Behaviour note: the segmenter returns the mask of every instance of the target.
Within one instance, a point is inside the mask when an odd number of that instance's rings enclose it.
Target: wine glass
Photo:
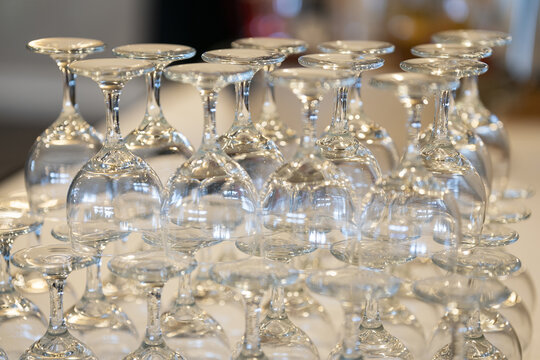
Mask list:
[[[8,205],[0,207],[0,249],[2,257],[2,264],[0,268],[0,339],[4,348],[12,357],[19,356],[29,345],[40,337],[46,325],[45,316],[34,303],[22,295],[14,288],[10,271],[11,250],[14,242],[18,237],[32,232],[41,226],[42,220],[26,211]]]
[[[382,348],[375,346],[370,346],[364,323],[376,309],[368,305],[362,310],[362,304],[366,302],[370,303],[379,299],[394,296],[398,290],[400,285],[399,279],[380,272],[352,267],[347,267],[331,270],[315,272],[305,279],[309,289],[321,295],[333,297],[340,301],[345,319],[342,341],[336,346],[330,355],[328,359],[365,359],[367,355],[370,358],[391,358],[412,359],[408,350],[403,348],[392,353],[388,353]]]
[[[486,187],[489,195],[491,194],[492,182],[500,180],[494,180],[490,155],[490,151],[484,142],[471,125],[471,121],[462,119],[465,115],[464,114],[470,113],[470,109],[465,111],[454,100],[453,95],[451,98],[451,111],[449,115],[449,133],[453,143],[457,150],[470,160],[480,174],[486,181]],[[486,47],[450,43],[448,44],[425,44],[416,46],[411,49],[412,54],[422,57],[451,58],[472,59],[480,60],[491,55],[491,49]],[[492,222],[513,222],[523,220],[530,216],[530,210],[524,207],[513,206],[509,206],[509,202],[497,202],[495,198],[490,197],[490,201],[487,208],[487,215]],[[467,84],[469,76],[461,78],[461,84]]]
[[[90,254],[96,257],[96,266],[91,266],[87,272],[87,288],[82,298],[66,315],[69,326],[79,331],[82,338],[97,349],[101,357],[112,356],[117,358],[125,355],[132,349],[131,345],[136,345],[137,335],[134,327],[124,312],[103,295],[100,272],[102,255],[108,242],[119,240],[129,236],[130,242],[137,241],[136,233],[154,233],[160,229],[161,219],[162,186],[158,177],[145,161],[128,150],[120,132],[119,123],[119,98],[125,83],[134,77],[143,75],[154,70],[152,62],[130,59],[108,58],[104,59],[81,60],[70,64],[70,69],[76,74],[88,77],[97,82],[105,97],[107,130],[103,146],[98,153],[87,162],[75,177],[69,190],[67,204],[67,220],[69,228],[69,234],[74,250],[82,254]]]
[[[169,124],[162,112],[160,101],[160,90],[163,70],[166,66],[175,61],[192,58],[195,54],[195,49],[187,46],[170,44],[133,44],[115,47],[112,51],[115,56],[133,59],[146,60],[153,63],[155,70],[146,75],[147,91],[146,110],[142,123],[125,137],[126,146],[134,154],[141,157],[155,170],[164,185],[169,177],[173,174],[177,167],[191,156],[193,152],[193,147],[185,136]]]
[[[216,282],[235,289],[242,295],[246,309],[246,317],[245,332],[241,342],[230,359],[239,360],[268,359],[261,346],[260,325],[261,301],[266,289],[273,286],[284,286],[292,283],[297,280],[298,274],[295,270],[287,267],[283,264],[279,263],[271,263],[264,259],[253,257],[235,261],[217,263],[210,268],[210,277]],[[300,358],[312,358],[310,354],[304,354],[300,353]]]
[[[358,71],[354,90],[348,98],[348,123],[349,131],[353,134],[370,150],[377,160],[381,169],[383,174],[387,174],[394,168],[398,161],[398,154],[394,143],[385,129],[368,118],[364,111],[360,93],[362,84],[361,79],[362,71]],[[323,43],[318,46],[319,50],[328,53],[338,53],[349,54],[359,56],[380,55],[392,53],[394,50],[394,46],[388,42],[374,41],[338,40]]]
[[[139,348],[124,357],[125,360],[161,359],[180,360],[184,359],[180,352],[172,349],[167,345],[163,336],[160,323],[160,306],[163,287],[168,280],[185,272],[190,272],[195,264],[193,257],[174,252],[165,253],[164,251],[154,250],[150,251],[117,255],[108,262],[108,268],[118,276],[136,281],[141,285],[147,296],[147,324],[144,338]]]
[[[68,188],[77,172],[101,147],[101,136],[81,117],[75,98],[76,75],[67,67],[72,61],[82,59],[88,55],[104,50],[104,43],[98,40],[81,38],[57,37],[33,40],[26,45],[32,51],[51,56],[62,72],[64,81],[62,107],[61,113],[54,123],[41,134],[36,140],[30,151],[25,167],[25,182],[31,211],[37,214],[47,214],[47,218],[63,218]]]
[[[492,160],[494,181],[492,191],[492,201],[531,197],[535,191],[531,189],[507,189],[510,170],[510,150],[507,133],[503,123],[483,105],[479,96],[477,75],[463,79],[460,92],[455,105],[459,109],[462,120],[470,124],[484,141],[488,149]],[[434,41],[442,43],[459,43],[467,45],[474,45],[492,47],[499,47],[508,45],[512,39],[510,34],[497,31],[469,29],[471,30],[458,30],[438,32],[432,36]],[[498,221],[505,221],[503,217]],[[514,221],[511,219],[506,219],[506,221]]]
[[[231,128],[224,134],[218,140],[224,152],[243,167],[251,178],[258,192],[262,191],[263,184],[271,173],[283,164],[283,156],[273,141],[265,137],[257,130],[252,121],[249,106],[249,94],[251,78],[235,84],[236,99],[235,118]],[[226,49],[214,50],[203,53],[202,58],[205,62],[213,63],[232,64],[249,66],[255,73],[265,66],[272,66],[280,63],[285,59],[285,55],[265,50],[232,48],[234,49]]]
[[[474,245],[483,240],[481,236],[485,215],[485,210],[487,202],[487,195],[484,181],[468,160],[455,149],[450,140],[448,133],[448,116],[451,96],[449,88],[439,88],[436,100],[436,111],[431,135],[421,149],[422,156],[425,168],[432,173],[434,177],[443,183],[456,199],[461,217],[461,224],[464,242],[468,242]],[[403,70],[413,72],[456,78],[472,74],[478,74],[487,71],[487,65],[477,60],[456,59],[418,58],[403,61],[400,65]]]
[[[288,86],[303,104],[303,132],[297,151],[292,160],[275,171],[268,180],[261,200],[264,244],[265,249],[288,255],[299,255],[308,253],[319,247],[328,248],[331,243],[346,236],[353,227],[353,212],[352,187],[345,174],[330,161],[323,158],[316,144],[315,128],[318,114],[318,108],[324,92],[333,88],[351,86],[355,79],[354,73],[346,71],[332,71],[308,68],[293,68],[273,71],[269,76],[272,82],[277,86]],[[318,330],[331,323],[324,309],[308,292],[304,285],[297,284],[287,290],[286,310],[296,323],[311,335],[316,343],[329,342],[328,331],[323,334]]]
[[[167,68],[164,73],[168,79],[191,84],[196,87],[201,95],[204,111],[204,132],[201,146],[187,161],[178,168],[174,176],[169,180],[166,199],[163,210],[167,221],[167,240],[171,248],[194,256],[199,249],[237,238],[255,236],[257,232],[257,217],[258,197],[254,186],[247,172],[221,149],[216,132],[215,115],[218,92],[228,84],[247,81],[253,76],[253,71],[250,67],[237,65],[198,63],[199,64],[178,65]],[[192,292],[189,273],[183,273],[180,279],[179,294],[172,309],[161,316],[165,336],[170,344],[177,343],[184,348],[188,357],[203,358],[210,356],[225,358],[230,352],[227,339],[221,325],[197,306]]]
[[[66,280],[69,274],[73,271],[90,265],[96,262],[94,258],[74,251],[71,245],[44,245],[31,247],[17,251],[13,256],[13,264],[18,267],[31,269],[41,272],[48,283],[50,296],[50,308],[49,325],[44,335],[30,346],[20,357],[20,359],[73,359],[96,360],[97,358],[89,347],[73,336],[68,330],[63,313],[63,293]]]
[[[437,328],[425,351],[425,359],[442,360],[465,359],[506,359],[505,355],[483,335],[478,317],[478,308],[493,306],[502,302],[509,296],[510,290],[495,280],[474,281],[464,276],[456,274],[450,274],[440,277],[426,278],[415,282],[413,288],[416,295],[428,302],[444,305],[446,309],[444,320]]]
[[[265,82],[264,89],[265,95],[261,113],[256,117],[255,125],[261,134],[267,138],[272,140],[279,148],[283,155],[284,159],[288,161],[293,155],[298,142],[298,138],[295,131],[284,123],[282,119],[278,114],[275,102],[274,84],[269,81],[268,76],[269,73],[279,67],[281,63],[276,64],[263,67]],[[288,38],[260,37],[250,37],[248,38],[243,38],[233,41],[231,45],[235,48],[249,48],[267,50],[280,53],[286,57],[305,52],[308,46],[306,42],[301,40]]]
[[[334,110],[330,127],[322,137],[317,141],[317,145],[320,149],[323,157],[331,161],[346,174],[353,188],[353,195],[357,204],[369,189],[381,176],[381,171],[377,162],[371,152],[355,137],[351,133],[348,128],[347,107],[348,87],[341,87],[336,90],[336,96],[334,102]],[[313,54],[301,56],[298,61],[302,66],[334,70],[348,70],[357,73],[368,70],[380,68],[384,63],[382,59],[374,57],[356,59],[351,55],[335,53],[328,54]]]

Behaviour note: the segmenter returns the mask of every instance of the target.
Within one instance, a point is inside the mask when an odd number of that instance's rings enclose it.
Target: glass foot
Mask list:
[[[190,305],[176,305],[172,310],[161,315],[161,321],[163,334],[167,342],[172,348],[181,350],[189,359],[218,359],[227,358],[230,354],[230,348],[228,339],[221,325],[203,310],[195,304]]]
[[[487,209],[486,218],[486,222],[493,223],[507,224],[508,223],[516,223],[528,219],[531,215],[532,211],[520,202],[514,201],[510,201],[498,200],[495,202],[491,203]]]
[[[154,345],[149,345],[144,343],[135,351],[123,358],[123,360],[183,360],[185,359],[180,353],[173,350],[168,347],[163,341],[158,344]]]
[[[536,193],[535,189],[531,186],[528,186],[524,187],[514,187],[506,189],[503,193],[501,198],[505,200],[523,199],[527,199],[533,197]]]
[[[261,322],[260,329],[261,344],[265,354],[272,358],[301,359],[319,359],[319,353],[313,342],[306,333],[294,324],[286,316],[285,318],[273,319],[267,317]]]
[[[60,334],[52,334],[48,332],[39,340],[32,345],[20,358],[20,360],[54,359],[65,359],[76,360],[80,359],[89,360],[97,360],[97,358],[89,348],[84,344],[71,335],[68,331],[66,331]]]
[[[482,233],[478,237],[468,234],[464,233],[463,238],[464,242],[476,245],[483,247],[496,247],[505,246],[511,244],[515,242],[519,239],[519,234],[514,230],[506,227],[499,224],[492,224],[486,223],[482,229]]]

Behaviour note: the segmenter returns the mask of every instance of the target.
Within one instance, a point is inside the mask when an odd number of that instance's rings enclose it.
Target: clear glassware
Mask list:
[[[485,212],[487,201],[487,194],[483,179],[468,160],[454,148],[448,134],[448,118],[452,88],[440,88],[437,93],[436,100],[436,109],[432,133],[422,148],[421,152],[425,168],[432,173],[435,178],[442,182],[445,186],[454,196],[458,204],[464,243],[468,242],[474,245],[478,244],[482,239],[481,235],[485,217]],[[418,58],[403,61],[400,65],[404,71],[457,78],[487,71],[487,64],[474,60],[458,59]]]
[[[142,44],[133,44],[115,47],[112,51],[115,56],[133,59],[146,60],[153,63],[155,70],[146,75],[147,92],[146,109],[144,117],[140,125],[125,137],[126,146],[134,154],[142,158],[155,170],[164,185],[169,178],[173,174],[177,167],[191,156],[194,150],[189,141],[185,136],[168,123],[163,114],[160,102],[160,90],[163,71],[171,62],[192,58],[196,53],[195,49],[183,45],[144,43]]]
[[[261,301],[267,288],[274,286],[284,286],[292,283],[296,281],[298,277],[298,273],[293,269],[287,267],[280,263],[271,263],[266,260],[258,258],[250,258],[229,262],[223,262],[213,265],[210,270],[210,277],[216,282],[227,286],[237,290],[243,297],[246,309],[246,319],[245,332],[241,342],[230,359],[241,360],[269,359],[264,352],[261,344],[260,325]],[[293,354],[299,358],[312,358],[311,354]],[[285,354],[285,358],[298,358],[296,357],[289,357]]]
[[[466,360],[479,359],[507,359],[503,353],[495,346],[489,340],[481,331],[479,317],[479,308],[491,307],[504,301],[510,295],[510,290],[497,281],[492,280],[478,281],[456,274],[450,274],[442,277],[428,278],[416,281],[413,287],[414,293],[425,301],[443,305],[447,308],[444,320],[437,328],[434,335],[425,350],[425,359],[446,360],[462,359]]]
[[[309,289],[321,295],[332,297],[340,301],[344,315],[345,322],[341,342],[334,348],[329,357],[330,360],[378,358],[413,359],[407,349],[403,348],[392,353],[386,352],[384,348],[370,343],[371,331],[365,327],[365,321],[372,316],[371,312],[378,310],[374,307],[370,306],[369,303],[395,295],[400,285],[399,279],[383,273],[371,270],[363,270],[353,267],[346,267],[333,270],[314,272],[306,280]],[[369,306],[362,307],[367,301]],[[386,340],[390,340],[390,334]]]
[[[54,123],[41,134],[36,140],[30,151],[25,167],[25,182],[31,211],[37,214],[46,214],[50,218],[63,218],[65,214],[65,204],[68,189],[74,177],[79,170],[101,147],[102,137],[81,116],[75,98],[76,75],[72,73],[68,66],[72,61],[82,59],[88,55],[105,50],[102,41],[92,39],[60,37],[58,38],[44,38],[29,42],[27,46],[32,51],[51,56],[62,72],[64,81],[62,107],[61,113]]]
[[[331,161],[346,174],[353,188],[353,194],[356,204],[360,201],[370,188],[381,176],[381,171],[377,162],[370,150],[365,147],[348,129],[347,107],[348,87],[341,87],[335,90],[334,110],[330,127],[317,142],[323,157]],[[374,57],[356,59],[351,55],[335,53],[336,54],[315,54],[300,56],[299,63],[304,66],[332,70],[345,70],[357,72],[380,68],[385,63],[382,59]]]
[[[257,130],[252,121],[249,106],[249,93],[251,78],[235,84],[236,99],[235,118],[231,128],[224,134],[218,140],[224,152],[243,167],[251,178],[258,192],[262,191],[265,182],[270,174],[283,164],[283,157],[279,149],[273,141],[265,137]],[[202,58],[205,62],[214,63],[231,64],[248,66],[253,69],[254,73],[266,66],[273,66],[280,63],[285,59],[285,55],[266,50],[233,48],[235,49],[226,49],[214,50],[203,53]]]
[[[472,126],[470,117],[471,109],[463,110],[463,106],[459,106],[452,95],[451,102],[451,110],[449,116],[449,134],[456,149],[471,161],[479,173],[486,181],[486,185],[490,199],[487,209],[487,215],[490,221],[502,223],[515,222],[526,219],[531,215],[530,209],[523,206],[515,205],[511,202],[496,201],[496,197],[491,196],[492,181],[498,182],[500,180],[494,179],[491,162],[495,159],[490,158],[490,152],[479,134]],[[425,44],[416,46],[411,49],[413,55],[424,57],[473,59],[479,60],[490,56],[492,51],[487,47],[449,43],[447,44]],[[476,75],[461,77],[461,85],[467,85],[470,78],[476,77]],[[499,172],[496,176],[500,176]]]
[[[13,265],[22,268],[28,268],[38,271],[43,274],[49,286],[50,300],[50,314],[48,327],[44,335],[30,346],[19,358],[24,360],[43,359],[72,359],[97,360],[97,358],[89,347],[73,336],[68,330],[63,313],[63,295],[65,283],[68,276],[72,271],[91,265],[96,261],[93,257],[74,252],[70,245],[42,245],[19,250],[13,256]]]
[[[484,141],[488,148],[492,160],[494,181],[492,191],[492,201],[531,197],[534,193],[533,189],[507,189],[510,172],[510,150],[507,133],[502,122],[484,106],[479,97],[477,75],[463,79],[456,103],[457,108],[459,109],[462,120],[470,124]],[[442,43],[459,43],[467,45],[487,46],[491,48],[505,46],[512,41],[511,35],[506,33],[497,31],[468,29],[438,32],[431,37],[434,41]]]
[[[278,146],[286,161],[290,160],[296,149],[298,142],[298,138],[295,131],[286,124],[278,113],[275,101],[274,86],[272,82],[268,79],[268,74],[279,67],[281,63],[265,66],[263,68],[265,80],[265,94],[264,101],[261,112],[255,119],[255,126],[263,136],[272,140]],[[250,37],[248,38],[243,38],[233,41],[231,45],[235,48],[250,48],[266,50],[280,53],[287,57],[305,52],[308,46],[306,42],[301,40],[288,38],[260,37]]]
[[[196,87],[201,95],[204,111],[204,130],[201,146],[187,161],[178,168],[174,176],[169,180],[167,192],[168,196],[164,205],[164,215],[167,220],[167,240],[171,248],[194,256],[197,250],[217,244],[224,241],[257,235],[257,221],[258,196],[252,181],[242,166],[228,156],[219,145],[216,131],[215,116],[218,92],[228,84],[247,81],[252,77],[254,72],[250,67],[237,65],[198,63],[199,64],[178,65],[167,68],[164,73],[168,79],[191,84]],[[217,358],[224,358],[230,355],[228,340],[220,324],[196,305],[193,295],[189,273],[183,273],[180,279],[179,293],[172,309],[161,316],[165,336],[170,344],[177,342],[182,346],[188,357],[204,359],[211,355]]]
[[[0,360],[6,360],[8,359],[6,354],[1,348],[0,350]]]
[[[15,240],[19,237],[34,231],[41,226],[42,220],[26,211],[22,211],[18,208],[7,206],[0,207],[0,249],[2,257],[0,271],[0,341],[3,347],[11,357],[19,356],[26,348],[41,336],[46,325],[45,317],[38,307],[31,301],[19,293],[14,287],[10,270],[11,249]]]
[[[123,360],[145,360],[152,359],[175,360],[183,360],[184,358],[179,351],[174,350],[167,345],[161,329],[160,314],[160,306],[163,287],[168,280],[179,275],[184,272],[190,272],[195,264],[192,257],[178,253],[153,250],[144,252],[123,254],[114,256],[108,263],[108,268],[118,276],[137,281],[147,294],[147,325],[144,338],[139,348],[127,355]]]
[[[82,297],[71,307],[64,314],[68,328],[79,338],[95,350],[95,354],[101,359],[117,359],[125,356],[138,345],[138,333],[133,323],[122,309],[104,294],[101,274],[102,260],[103,253],[107,244],[113,241],[121,241],[130,234],[126,232],[121,239],[112,238],[100,241],[97,249],[95,265],[91,265],[86,268],[86,285]],[[54,239],[65,242],[70,242],[69,228],[66,223],[56,227],[50,232]]]
[[[74,179],[68,193],[67,208],[67,220],[69,228],[69,234],[74,250],[82,254],[90,254],[97,258],[96,265],[88,268],[86,289],[84,295],[66,315],[70,327],[75,329],[85,341],[99,350],[98,356],[103,357],[112,356],[118,358],[127,354],[136,345],[137,334],[132,323],[121,309],[104,296],[101,281],[101,258],[107,243],[128,237],[136,241],[135,233],[154,233],[160,229],[161,223],[162,186],[158,177],[145,161],[128,150],[120,132],[119,123],[119,98],[123,87],[127,81],[134,77],[143,75],[154,70],[152,63],[140,60],[111,58],[76,61],[70,65],[70,69],[76,74],[88,77],[97,82],[105,97],[107,129],[105,141],[101,150],[84,165]]]
[[[386,130],[378,124],[369,119],[364,111],[360,93],[362,84],[361,79],[361,75],[363,71],[358,71],[354,90],[348,98],[348,123],[349,131],[357,137],[359,141],[370,150],[377,160],[381,169],[383,174],[388,174],[395,166],[399,162],[398,153],[394,143]],[[341,53],[359,56],[380,55],[392,53],[395,45],[385,42],[378,41],[338,40],[319,44],[318,49],[326,53]]]

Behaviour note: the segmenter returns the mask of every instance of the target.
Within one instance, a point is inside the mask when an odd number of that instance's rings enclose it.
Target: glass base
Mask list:
[[[222,327],[216,320],[195,304],[187,305],[181,305],[175,304],[174,308],[170,311],[166,312],[161,315],[161,322],[163,335],[167,342],[172,348],[179,349],[188,359],[220,359],[230,357],[230,348],[227,336]]]
[[[264,352],[271,358],[302,359],[319,359],[319,353],[313,342],[306,333],[290,321],[287,317],[272,319],[267,316],[261,323],[260,328],[261,345]]]
[[[507,224],[508,223],[515,223],[523,221],[529,218],[532,213],[530,209],[520,202],[512,201],[505,201],[497,200],[497,201],[490,203],[487,209],[486,214],[486,222],[491,223]]]
[[[488,224],[483,225],[482,232],[478,237],[463,233],[463,242],[484,247],[497,247],[509,245],[515,242],[519,239],[519,234],[514,230],[498,224]]]
[[[53,334],[48,332],[39,340],[32,345],[25,353],[21,355],[20,360],[56,359],[83,360],[97,360],[97,358],[91,350],[84,344],[71,335],[68,331],[58,334]]]
[[[149,345],[144,343],[135,351],[123,358],[123,360],[186,360],[180,353],[175,351],[171,349],[162,341],[159,345]]]
[[[529,186],[525,187],[514,187],[506,189],[503,193],[501,199],[506,200],[524,199],[528,199],[534,196],[536,192],[534,188],[532,186]]]

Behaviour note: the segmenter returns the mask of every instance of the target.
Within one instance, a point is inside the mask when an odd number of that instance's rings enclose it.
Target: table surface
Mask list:
[[[521,185],[530,185],[540,192],[540,121],[516,121],[519,119],[503,119],[510,135],[512,152],[512,163],[511,182]],[[194,146],[199,146],[202,128],[202,121],[189,121],[195,119],[202,119],[202,111],[197,92],[189,87],[170,88],[162,96],[162,103],[166,117],[192,141]],[[531,209],[533,214],[529,220],[511,226],[521,234],[518,242],[508,247],[508,251],[519,257],[534,281],[536,289],[540,289],[540,263],[538,259],[540,246],[536,244],[539,227],[536,221],[540,212],[540,195],[524,201]],[[404,132],[399,129],[403,122],[394,122],[393,118],[403,118],[398,102],[393,101],[388,111],[386,104],[379,96],[369,92],[363,96],[374,101],[375,105],[367,106],[367,110],[379,109],[379,115],[383,114],[389,120],[385,123],[384,119],[380,121],[389,128],[399,146],[403,144],[404,139],[396,139],[400,136],[404,138]],[[233,345],[243,330],[243,316],[242,309],[238,307],[225,311],[215,307],[206,309],[223,323]],[[144,101],[125,105],[126,109],[121,108],[121,126],[124,133],[137,125],[144,112]],[[218,107],[218,132],[224,131],[231,123],[233,98],[231,91],[224,91],[220,96]],[[291,118],[298,118],[300,114],[300,107],[295,98],[287,91],[278,90],[278,108],[281,113],[291,113]],[[72,304],[83,291],[84,275],[82,270],[73,275],[71,282],[73,292],[67,291],[66,308]],[[5,195],[24,188],[22,171],[0,183],[1,194]],[[144,333],[144,324],[146,317],[140,315],[147,310],[141,303],[124,308],[130,317],[134,319],[140,334]],[[538,358],[535,354],[540,353],[540,333],[539,326],[535,326],[532,343],[526,354],[528,359]],[[329,308],[335,327],[341,323],[341,314],[336,302],[326,300],[322,300]],[[48,311],[48,297],[44,294],[30,297],[47,313]],[[163,304],[168,304],[174,293],[175,284],[166,286]],[[329,117],[331,102],[327,101],[321,110],[321,118]],[[321,359],[325,358],[331,344],[320,344]],[[537,308],[532,315],[533,326],[540,323],[540,312]],[[372,116],[378,121],[381,117]]]

